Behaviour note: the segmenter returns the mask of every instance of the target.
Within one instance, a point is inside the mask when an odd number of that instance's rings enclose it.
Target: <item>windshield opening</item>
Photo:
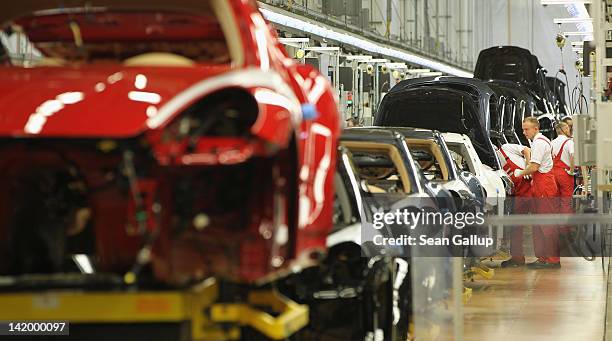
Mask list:
[[[232,60],[226,37],[216,14],[211,5],[202,5],[201,11],[196,14],[163,10],[132,11],[128,10],[107,10],[102,8],[74,9],[62,11],[43,11],[14,20],[3,26],[0,36],[2,43],[1,57],[4,50],[4,64],[29,67],[46,66],[75,66],[105,63],[120,63],[126,66],[191,66],[199,64],[230,64]]]

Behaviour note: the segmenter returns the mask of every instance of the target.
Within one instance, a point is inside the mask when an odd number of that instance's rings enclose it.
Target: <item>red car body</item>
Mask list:
[[[172,283],[186,283],[213,275],[241,282],[264,281],[278,270],[325,248],[326,237],[332,226],[333,182],[340,122],[336,101],[328,81],[315,69],[292,61],[277,40],[275,32],[266,23],[252,0],[202,1],[89,1],[86,10],[78,7],[83,2],[26,0],[9,5],[1,20],[23,28],[34,45],[43,48],[48,39],[82,47],[78,41],[106,43],[118,36],[136,46],[142,41],[155,40],[156,30],[172,41],[218,39],[218,30],[192,30],[209,24],[205,16],[197,16],[199,8],[219,7],[235,26],[223,30],[236,32],[243,53],[238,63],[194,63],[190,66],[158,65],[119,62],[73,63],[26,68],[15,65],[0,66],[0,188],[10,189],[0,193],[1,273],[50,272],[44,266],[20,268],[11,263],[19,253],[14,244],[24,245],[24,241],[42,231],[47,216],[65,222],[57,238],[79,232],[79,224],[91,229],[95,237],[94,258],[98,272],[122,273],[133,268],[139,254],[141,263],[149,263],[156,280]],[[77,205],[53,212],[59,193],[76,193],[59,185],[58,176],[75,176],[65,183],[82,186]],[[141,24],[140,13],[163,11],[177,26]],[[65,258],[72,251],[56,250],[50,253]],[[14,213],[25,208],[39,218]],[[193,123],[184,137],[177,132]],[[202,128],[223,123],[225,128]],[[196,128],[211,132],[198,135]],[[32,197],[44,204],[31,203]]]

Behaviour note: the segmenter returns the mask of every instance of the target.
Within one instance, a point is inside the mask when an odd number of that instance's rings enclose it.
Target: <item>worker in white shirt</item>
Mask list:
[[[531,150],[531,159],[529,164],[525,170],[516,170],[514,175],[518,177],[528,175],[532,176],[531,188],[532,206],[533,212],[543,214],[541,213],[553,214],[556,210],[553,203],[558,191],[555,178],[552,172],[553,166],[552,146],[548,138],[541,134],[539,130],[539,121],[534,117],[528,117],[523,120],[522,128],[524,135],[532,141]],[[535,253],[538,258],[536,262],[528,264],[528,267],[537,269],[556,268],[560,268],[559,245],[559,232],[556,226],[534,226],[533,231]]]
[[[552,141],[554,164],[553,169],[553,173],[559,187],[559,192],[561,197],[571,197],[573,193],[574,181],[573,173],[574,165],[574,143],[571,137],[571,133],[568,124],[561,122],[555,125],[555,127],[558,137]]]
[[[529,147],[517,144],[503,144],[498,151],[502,168],[510,177],[514,185],[514,198],[513,212],[519,214],[525,214],[529,213],[529,198],[531,194],[531,187],[530,180],[526,179],[522,176],[516,177],[514,174],[516,170],[524,170],[531,158],[531,151]],[[510,254],[512,258],[501,263],[501,267],[517,267],[525,264],[525,258],[523,248],[523,226],[517,226],[512,229],[511,234]]]
[[[558,137],[552,141],[554,162],[553,171],[559,192],[560,208],[560,213],[572,213],[571,200],[574,190],[574,143],[571,137],[571,131],[569,125],[564,122],[559,122],[555,126]],[[568,229],[563,227],[562,232]]]

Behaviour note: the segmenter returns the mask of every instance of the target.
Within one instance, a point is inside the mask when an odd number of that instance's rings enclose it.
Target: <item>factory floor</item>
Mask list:
[[[560,341],[567,340],[603,340],[605,324],[607,274],[603,274],[601,259],[591,262],[578,258],[562,258],[562,269],[552,270],[532,270],[525,268],[496,269],[495,277],[490,280],[478,280],[467,285],[473,288],[472,299],[464,305],[464,341],[494,340],[498,341],[507,340],[535,341],[550,340]]]

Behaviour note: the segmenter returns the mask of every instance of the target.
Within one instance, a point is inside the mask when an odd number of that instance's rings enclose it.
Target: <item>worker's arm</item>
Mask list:
[[[525,147],[522,152],[522,154],[524,157],[526,161],[526,165],[529,165],[531,158],[531,149],[529,147]]]
[[[574,170],[575,170],[574,159],[574,155],[572,154],[570,154],[570,168],[566,170],[567,174],[573,176],[575,175]]]
[[[515,175],[516,177],[525,176],[529,176],[535,173],[539,170],[540,166],[539,164],[534,162],[530,162],[528,166],[523,170],[521,171],[517,170],[515,171]]]
[[[575,175],[574,170],[575,170],[574,157],[574,150],[573,141],[569,141],[571,142],[571,144],[568,149],[568,150],[570,157],[570,167],[568,171],[567,170],[568,175],[574,176]]]

